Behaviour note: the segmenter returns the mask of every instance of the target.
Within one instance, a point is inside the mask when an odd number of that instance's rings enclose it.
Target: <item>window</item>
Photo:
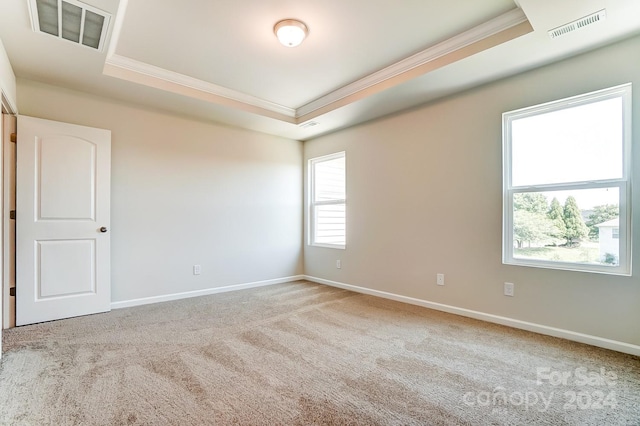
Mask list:
[[[309,160],[310,206],[310,229],[309,241],[310,245],[344,249],[346,244],[346,190],[345,151],[330,155],[316,158]]]
[[[631,275],[631,190],[629,181],[631,162],[631,83],[616,87],[503,114],[503,262],[507,264]]]

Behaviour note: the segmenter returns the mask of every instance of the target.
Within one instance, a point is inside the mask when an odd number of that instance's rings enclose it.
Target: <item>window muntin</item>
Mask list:
[[[510,264],[630,275],[631,271],[630,259],[631,247],[630,221],[631,193],[629,181],[631,124],[631,84],[503,114],[504,173],[503,262]],[[609,236],[600,238],[598,225],[604,225],[611,220],[619,221],[618,239],[613,239],[611,227],[605,227]]]
[[[309,160],[310,186],[310,229],[309,241],[310,245],[344,249],[346,244],[346,160],[345,151],[317,158]]]

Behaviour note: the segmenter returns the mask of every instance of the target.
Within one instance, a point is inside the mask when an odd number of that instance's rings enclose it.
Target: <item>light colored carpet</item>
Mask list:
[[[17,328],[4,332],[5,351],[0,369],[0,423],[4,425],[201,425],[206,424],[279,425],[333,424],[338,425],[517,425],[528,424],[551,425],[640,425],[640,358],[306,282],[299,282],[114,311],[108,313]]]

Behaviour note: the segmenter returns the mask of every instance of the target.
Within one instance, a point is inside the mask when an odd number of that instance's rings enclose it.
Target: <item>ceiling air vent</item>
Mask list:
[[[597,12],[582,18],[566,24],[548,31],[550,38],[554,39],[590,25],[597,23],[606,19],[606,10],[603,9]]]
[[[309,121],[304,123],[303,123],[298,126],[301,128],[308,128],[313,127],[319,125],[319,123],[314,121]]]
[[[44,33],[101,51],[103,48],[111,15],[75,0],[29,0],[32,26],[34,31]]]

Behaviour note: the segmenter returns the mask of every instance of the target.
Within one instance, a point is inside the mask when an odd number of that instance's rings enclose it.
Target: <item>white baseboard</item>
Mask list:
[[[131,307],[149,304],[176,300],[194,297],[209,295],[231,291],[235,291],[290,282],[304,279],[304,275],[298,275],[289,277],[246,283],[205,289],[193,291],[170,294],[129,300],[114,302],[111,303],[111,309],[117,309]]]
[[[590,335],[524,321],[438,303],[366,288],[305,275],[304,279],[313,282],[323,284],[356,292],[420,306],[436,310],[476,319],[542,334],[587,344],[633,355],[640,356],[640,346]]]

